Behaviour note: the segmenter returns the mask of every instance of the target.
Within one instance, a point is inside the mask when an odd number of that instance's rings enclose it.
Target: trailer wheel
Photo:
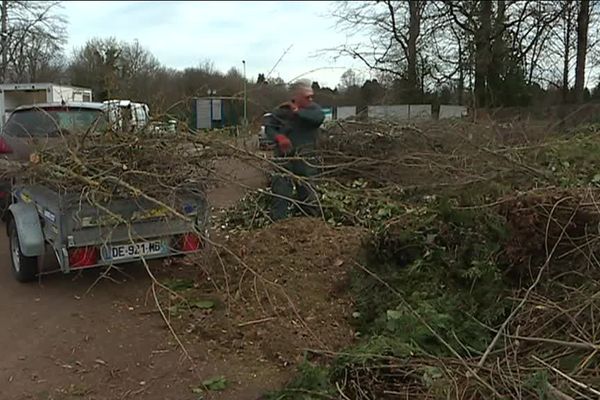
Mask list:
[[[13,218],[11,218],[9,222],[9,236],[12,270],[15,277],[19,282],[29,282],[35,280],[38,274],[38,257],[28,257],[23,255],[20,248],[17,229]]]
[[[5,198],[1,198],[3,199],[0,199],[0,221],[7,223],[10,215],[8,208],[11,204],[10,199]]]

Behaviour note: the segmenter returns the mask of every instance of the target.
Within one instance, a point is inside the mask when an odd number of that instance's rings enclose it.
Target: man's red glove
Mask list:
[[[292,147],[292,144],[288,137],[284,135],[280,134],[274,137],[275,142],[282,153],[286,153],[290,151]]]

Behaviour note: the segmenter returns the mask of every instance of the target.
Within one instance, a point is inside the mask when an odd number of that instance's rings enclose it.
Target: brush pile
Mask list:
[[[210,186],[216,184],[216,177],[212,174],[214,162],[217,158],[235,152],[225,142],[210,137],[181,133],[167,135],[161,132],[146,131],[133,134],[118,132],[103,132],[65,135],[32,149],[30,160],[16,168],[14,163],[9,163],[2,170],[5,177],[15,177],[20,184],[41,185],[52,189],[62,194],[79,195],[89,201],[104,204],[119,198],[144,198],[167,208],[177,209],[181,194],[203,196]]]
[[[256,232],[236,234],[236,253],[220,250],[211,266],[223,267],[223,281],[230,307],[233,285],[244,302],[238,313],[253,310],[236,324],[273,318],[276,310],[264,311],[261,306],[271,296],[253,298],[259,270],[272,275],[289,307],[276,316],[283,338],[294,324],[285,319],[293,309],[296,324],[318,321],[337,342],[322,347],[337,349],[346,339],[351,324],[359,342],[340,353],[314,351],[313,361],[326,362],[325,374],[303,365],[301,378],[276,398],[302,398],[309,392],[326,398],[381,399],[592,399],[600,397],[600,330],[596,321],[600,312],[600,170],[600,130],[596,125],[581,127],[572,132],[552,133],[545,127],[439,122],[413,126],[382,122],[371,124],[353,122],[335,125],[326,135],[319,154],[323,172],[310,182],[317,188],[326,223],[360,228],[336,231],[334,243],[354,243],[357,248],[324,260],[314,246],[322,235],[309,235],[317,225],[300,219],[273,226],[268,217],[269,191],[252,193],[218,223],[228,231],[262,229]],[[139,135],[109,134],[66,137],[52,147],[37,149],[29,164],[19,174],[19,180],[105,202],[117,197],[152,199],[173,208],[181,191],[203,193],[219,179],[211,167],[218,156],[236,157],[264,167],[268,162],[215,138],[183,133],[171,136],[146,132]],[[319,310],[306,314],[296,307],[305,300],[315,278],[333,293],[344,293],[342,305],[332,311],[325,308],[336,299],[319,300]],[[266,332],[251,339],[267,343],[287,360],[293,360],[289,345]],[[339,260],[354,269],[344,272],[344,287],[330,286],[339,279],[322,276]],[[369,232],[359,246],[357,232]],[[328,324],[328,315],[335,315],[335,324]],[[280,254],[270,248],[278,242]],[[350,241],[336,235],[353,235]]]
[[[274,398],[302,398],[308,392],[331,398],[377,399],[591,399],[600,397],[600,333],[596,320],[600,311],[600,170],[600,127],[585,125],[569,132],[554,132],[545,126],[477,125],[459,121],[408,126],[395,123],[343,123],[331,128],[320,149],[323,173],[312,182],[319,192],[324,218],[333,225],[355,225],[370,230],[362,246],[366,255],[355,270],[348,288],[353,294],[355,312],[349,319],[362,338],[359,344],[336,355],[321,354],[311,359],[322,366],[302,365],[299,378]],[[226,216],[227,228],[270,229],[266,211],[269,193],[253,194]]]
[[[600,369],[596,316],[600,303],[596,295],[600,287],[599,245],[600,195],[597,190],[547,191],[508,198],[497,206],[467,210],[443,204],[423,209],[418,217],[408,215],[374,233],[367,247],[370,255],[367,265],[369,273],[362,271],[357,279],[357,306],[361,312],[361,327],[372,338],[338,363],[333,376],[344,376],[348,384],[346,394],[353,398],[528,398],[537,399],[596,398]]]
[[[470,125],[466,123],[447,122],[420,126],[405,126],[397,124],[380,122],[376,124],[351,123],[331,128],[323,142],[322,155],[325,166],[325,176],[353,179],[362,178],[380,186],[420,187],[425,186],[435,187],[460,186],[501,178],[508,180],[535,178],[540,175],[540,171],[523,164],[521,159],[526,156],[526,149],[511,146],[511,142],[515,140],[505,132],[503,127],[493,126]]]

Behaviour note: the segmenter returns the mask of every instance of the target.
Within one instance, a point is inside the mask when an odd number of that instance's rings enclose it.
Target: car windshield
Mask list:
[[[103,111],[95,109],[85,108],[70,108],[58,107],[56,108],[31,109],[16,111],[12,114],[5,126],[5,133],[10,136],[21,137],[53,137],[60,136],[60,130],[63,134],[68,133],[82,132],[87,131],[95,122],[97,130],[105,129],[107,124]]]

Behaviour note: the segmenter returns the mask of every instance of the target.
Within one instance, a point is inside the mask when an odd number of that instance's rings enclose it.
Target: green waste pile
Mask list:
[[[319,191],[324,220],[333,225],[360,226],[369,232],[363,241],[363,257],[357,261],[348,290],[352,293],[354,310],[348,317],[359,336],[358,344],[339,353],[308,353],[297,377],[287,388],[269,397],[280,399],[336,398],[367,399],[555,399],[600,398],[600,368],[598,316],[600,309],[600,248],[600,126],[587,126],[559,135],[517,126],[483,126],[457,122],[414,127],[386,124],[353,123],[339,126],[323,141],[323,174],[313,182]],[[231,230],[269,229],[269,193],[265,190],[251,194],[223,218],[222,225]]]

